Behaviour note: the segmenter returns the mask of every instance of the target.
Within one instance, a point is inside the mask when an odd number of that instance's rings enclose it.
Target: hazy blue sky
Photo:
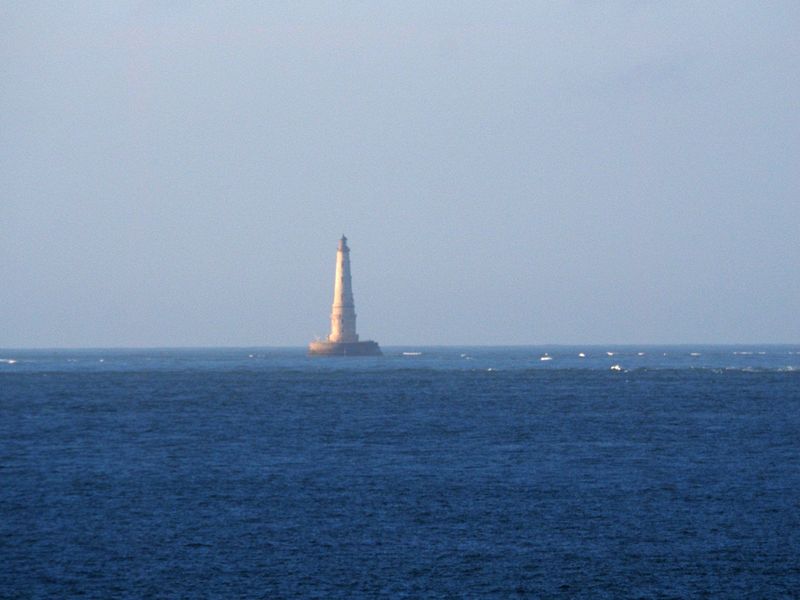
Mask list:
[[[316,335],[327,335],[337,238],[345,232],[350,240],[359,334],[385,344],[451,344],[741,342],[800,342],[800,2],[771,2],[432,2],[237,3],[219,2],[3,2],[0,6],[0,346],[303,345]]]

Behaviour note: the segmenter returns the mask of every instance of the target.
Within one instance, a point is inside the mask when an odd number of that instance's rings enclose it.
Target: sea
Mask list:
[[[0,350],[0,598],[800,598],[800,346],[693,346],[386,347],[382,357],[307,357],[303,348]]]

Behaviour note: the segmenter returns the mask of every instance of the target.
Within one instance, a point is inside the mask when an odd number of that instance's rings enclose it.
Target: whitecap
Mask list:
[[[419,356],[423,354],[420,352],[402,352],[402,355],[405,356]]]
[[[615,353],[610,351],[608,351],[605,353],[609,356],[614,356]]]
[[[584,358],[586,357],[585,353],[581,352],[577,355],[579,356],[577,357]]]
[[[621,366],[622,365],[617,364],[610,366],[610,370],[615,371],[621,371],[623,370]]]

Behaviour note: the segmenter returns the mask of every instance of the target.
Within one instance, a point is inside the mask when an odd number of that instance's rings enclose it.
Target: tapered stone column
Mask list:
[[[331,316],[331,332],[328,338],[329,342],[358,342],[356,331],[356,316],[351,281],[349,249],[347,245],[347,239],[344,235],[340,240],[337,252],[333,302]]]
[[[347,238],[342,235],[337,250],[333,300],[331,312],[331,330],[327,340],[314,341],[309,344],[309,355],[344,355],[355,356],[378,355],[382,353],[376,341],[359,341],[359,337],[356,332],[356,316],[352,288],[350,265],[350,250],[347,244]]]

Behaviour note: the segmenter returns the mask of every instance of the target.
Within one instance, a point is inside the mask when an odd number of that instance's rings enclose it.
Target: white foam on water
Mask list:
[[[614,356],[615,353],[610,351],[608,351],[605,353],[609,356]]]
[[[0,359],[0,363],[5,363],[10,365],[19,362],[15,359],[7,359],[3,358],[5,359]]]
[[[702,355],[698,352],[693,352],[689,354],[691,355],[689,356],[693,356],[696,357]]]
[[[548,361],[552,360],[552,357],[546,354],[540,357],[540,361]]]
[[[615,371],[621,371],[623,370],[621,366],[622,365],[617,364],[610,366],[610,370]]]
[[[402,352],[402,355],[405,356],[418,356],[422,355],[422,352]]]
[[[579,356],[577,357],[584,358],[586,357],[585,353],[581,352],[577,355]]]

